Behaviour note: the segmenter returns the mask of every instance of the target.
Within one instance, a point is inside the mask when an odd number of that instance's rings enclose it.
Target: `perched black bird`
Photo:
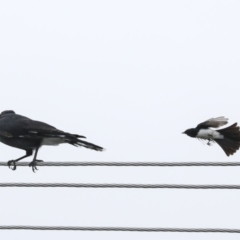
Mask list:
[[[44,145],[51,145],[55,146],[61,143],[68,143],[74,146],[80,146],[98,151],[103,151],[103,148],[94,144],[78,139],[86,137],[75,134],[72,134],[59,130],[54,127],[43,122],[32,120],[26,117],[16,114],[13,110],[3,111],[0,115],[0,141],[5,144],[14,147],[25,150],[27,154],[15,160],[8,161],[8,165],[12,170],[16,170],[16,162],[21,160],[32,155],[35,149],[34,157],[32,161],[29,165],[33,171],[37,170],[37,162],[42,162],[42,160],[37,160],[37,154],[40,147]]]
[[[216,118],[212,118],[206,121],[199,124],[198,124],[196,128],[187,129],[183,134],[187,134],[188,136],[200,139],[207,140],[208,140],[208,145],[211,145],[211,142],[215,142],[223,149],[227,156],[232,155],[239,149],[240,145],[240,132],[239,128],[236,123],[224,129],[214,130],[209,127],[217,128],[224,125],[228,123],[228,119],[224,117],[218,117]]]

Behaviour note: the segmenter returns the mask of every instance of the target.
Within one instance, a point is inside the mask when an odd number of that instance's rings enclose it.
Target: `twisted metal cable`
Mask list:
[[[135,232],[185,232],[192,233],[190,232],[201,233],[240,233],[240,229],[226,229],[204,228],[145,228],[123,227],[89,227],[67,226],[18,226],[12,225],[14,226],[0,226],[0,230],[47,230],[54,231],[52,230],[59,231],[114,231]]]
[[[145,189],[240,189],[240,185],[188,185],[166,184],[98,184],[70,183],[0,183],[0,187],[41,187],[45,188],[49,187],[54,188],[126,188]]]
[[[42,166],[55,167],[65,166],[63,167],[72,166],[94,166],[103,167],[101,166],[108,167],[160,167],[198,167],[202,166],[206,167],[208,166],[221,167],[232,166],[230,167],[240,166],[240,162],[40,162],[36,165],[38,166]],[[19,162],[18,161],[17,166],[29,166],[29,162]],[[0,166],[8,166],[6,162],[0,162]]]

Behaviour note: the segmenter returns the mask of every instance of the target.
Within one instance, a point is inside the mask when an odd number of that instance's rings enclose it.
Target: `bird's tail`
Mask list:
[[[98,151],[102,151],[105,149],[101,147],[89,142],[78,139],[78,137],[83,137],[81,136],[75,137],[78,135],[72,135],[72,136],[67,138],[66,140],[65,138],[65,142],[66,142],[77,147],[79,146],[87,148]]]
[[[222,139],[214,139],[217,143],[223,149],[227,156],[232,155],[240,148],[240,130],[236,123],[234,123],[234,124],[226,128],[218,130],[217,131],[225,137]]]

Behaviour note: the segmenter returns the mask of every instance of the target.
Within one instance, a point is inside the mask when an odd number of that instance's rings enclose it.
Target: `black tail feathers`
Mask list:
[[[224,135],[224,137],[226,137],[232,140],[239,141],[240,141],[240,129],[238,125],[237,127],[237,123],[234,123],[234,124],[228,127],[223,129],[217,130],[220,134]]]
[[[217,131],[225,137],[222,139],[214,139],[224,151],[225,152],[227,156],[233,155],[240,147],[240,130],[236,123],[234,123],[234,124],[226,128],[218,130]]]
[[[75,143],[73,144],[76,146],[80,146],[94,150],[98,151],[102,151],[105,149],[101,147],[91,143],[81,140],[77,139],[79,140]]]
[[[215,139],[216,143],[220,145],[219,146],[223,149],[227,156],[233,155],[240,147],[240,142],[239,142],[226,138],[222,139]]]
[[[79,138],[84,136],[72,135],[70,136],[72,137],[68,137],[65,141],[70,144],[77,147],[79,146],[87,148],[98,151],[102,151],[105,149],[101,147],[89,142],[78,139]]]

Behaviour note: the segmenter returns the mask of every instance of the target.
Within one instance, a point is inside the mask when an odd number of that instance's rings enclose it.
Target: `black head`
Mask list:
[[[183,134],[186,134],[191,137],[196,137],[198,132],[198,129],[192,128],[191,129],[187,129],[184,133],[183,131]]]
[[[3,111],[0,115],[1,116],[3,116],[9,114],[14,114],[16,113],[12,110],[7,110]]]

